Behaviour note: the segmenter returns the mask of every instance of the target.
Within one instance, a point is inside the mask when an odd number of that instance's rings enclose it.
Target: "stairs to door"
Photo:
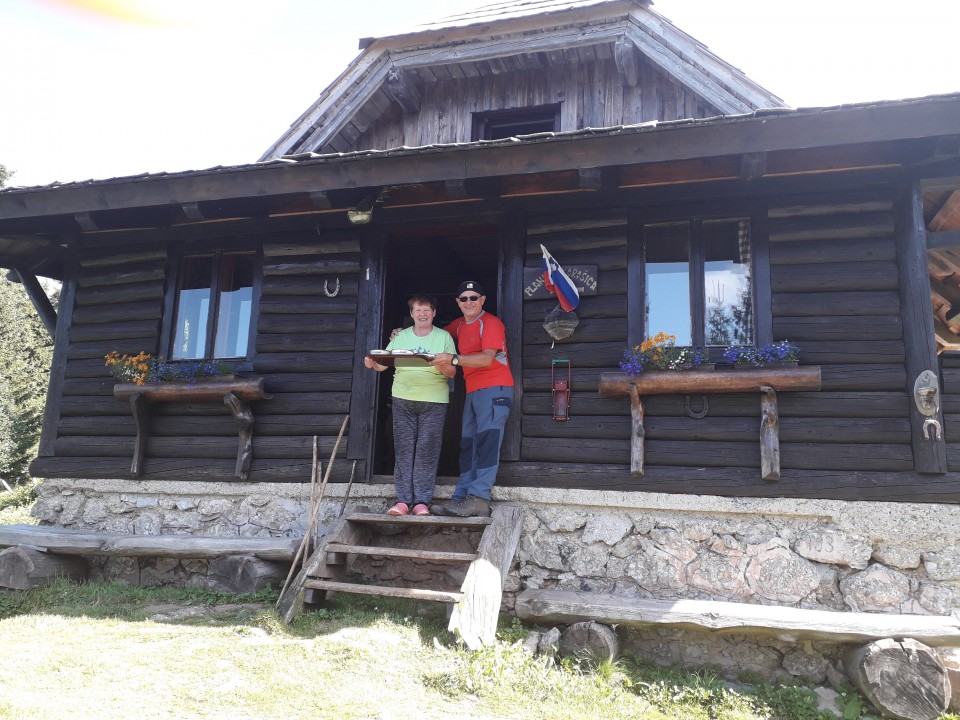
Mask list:
[[[458,518],[442,516],[388,516],[384,514],[352,513],[338,520],[319,541],[315,551],[278,601],[277,608],[282,621],[289,622],[302,612],[306,592],[310,592],[312,601],[319,601],[329,592],[346,592],[444,602],[453,605],[448,629],[459,634],[468,647],[475,649],[493,643],[501,601],[502,588],[518,544],[523,522],[523,507],[513,504],[495,504],[491,518]],[[403,547],[388,540],[411,535],[413,530],[454,528],[481,530],[476,549],[469,552],[452,551],[441,546],[450,534],[425,535],[436,547]],[[459,588],[438,587],[436,582],[408,582],[402,575],[411,562],[467,567],[465,577]],[[393,575],[404,583],[395,585],[374,585],[351,581],[348,577],[348,562],[352,557],[355,562],[364,557],[375,558],[380,565],[395,564]]]

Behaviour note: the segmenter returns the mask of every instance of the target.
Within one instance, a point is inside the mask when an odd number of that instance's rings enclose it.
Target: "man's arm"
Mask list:
[[[458,359],[458,364],[463,367],[474,368],[479,368],[488,367],[495,359],[497,351],[493,349],[485,349],[480,352],[467,355],[455,355]],[[430,364],[440,369],[444,366],[448,366],[452,367],[452,360],[455,354],[447,353],[437,353]]]

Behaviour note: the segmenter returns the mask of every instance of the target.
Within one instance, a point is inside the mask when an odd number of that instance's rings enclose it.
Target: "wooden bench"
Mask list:
[[[537,622],[570,623],[588,619],[607,624],[643,627],[664,626],[711,632],[770,635],[789,641],[805,639],[838,643],[860,643],[880,639],[909,637],[931,646],[960,647],[960,616],[932,616],[830,611],[723,601],[677,600],[658,600],[612,596],[586,592],[547,590],[524,590],[516,598],[515,611],[520,619]]]
[[[87,556],[143,557],[211,560],[210,573],[221,579],[223,588],[240,592],[254,591],[277,578],[282,579],[285,568],[294,559],[301,538],[277,537],[239,537],[164,535],[135,535],[99,532],[81,529],[31,525],[0,525],[0,547],[8,546],[0,555],[0,587],[23,589],[45,584],[58,577],[80,580],[86,577],[86,563],[81,559]]]
[[[640,477],[644,472],[644,412],[641,396],[655,394],[701,395],[727,393],[760,392],[760,423],[761,477],[766,480],[780,480],[779,419],[777,391],[819,390],[821,386],[821,374],[819,365],[789,368],[761,368],[745,370],[722,370],[650,371],[634,376],[619,372],[601,373],[599,395],[605,398],[629,396],[631,403],[631,474]]]

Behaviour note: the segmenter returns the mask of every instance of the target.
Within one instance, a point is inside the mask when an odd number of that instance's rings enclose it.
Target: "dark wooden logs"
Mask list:
[[[580,657],[595,662],[616,660],[620,653],[620,642],[616,630],[609,625],[596,622],[591,620],[574,623],[561,633],[558,650],[561,657]]]
[[[884,716],[904,720],[934,720],[946,711],[950,698],[950,688],[945,668],[936,651],[914,639],[894,639],[886,638],[846,651],[843,656],[844,671],[853,684]]]
[[[23,590],[50,584],[59,578],[64,578],[74,581],[85,580],[88,572],[87,563],[81,558],[44,552],[31,548],[17,546],[8,548],[0,553],[0,587]]]
[[[220,592],[227,592],[243,594],[252,594],[268,587],[277,588],[281,586],[288,570],[288,564],[264,560],[251,555],[228,555],[209,561],[207,580],[209,589]]]

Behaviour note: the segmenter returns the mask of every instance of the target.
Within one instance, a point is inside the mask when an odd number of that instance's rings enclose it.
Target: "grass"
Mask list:
[[[36,498],[36,491],[32,483],[13,487],[13,491],[0,490],[0,524],[6,525],[11,524],[36,524],[37,520],[30,515],[30,510]]]
[[[158,720],[314,717],[349,720],[461,719],[642,720],[822,720],[831,717],[817,712],[808,688],[761,685],[732,689],[713,675],[661,669],[632,656],[611,661],[565,660],[558,665],[542,657],[530,657],[519,646],[527,631],[516,621],[502,624],[497,644],[474,654],[462,649],[445,631],[446,620],[442,605],[348,595],[337,595],[327,608],[302,615],[289,627],[279,622],[273,610],[274,594],[241,597],[198,590],[134,588],[117,584],[90,583],[77,586],[64,582],[26,592],[0,591],[0,647],[4,648],[5,671],[0,674],[0,718],[32,719],[77,718]],[[184,619],[161,621],[177,608],[203,611]],[[867,720],[860,707],[850,704],[850,720]]]
[[[339,594],[326,608],[302,615],[288,627],[278,620],[273,609],[275,593],[239,597],[196,589],[138,588],[118,584],[61,582],[26,592],[0,590],[0,641],[4,662],[0,680],[0,719],[192,720],[233,720],[302,717],[344,720],[540,720],[827,720],[835,716],[817,711],[812,691],[807,687],[754,684],[733,688],[712,674],[660,668],[633,656],[595,662],[587,658],[555,661],[526,654],[520,645],[529,632],[515,619],[501,624],[496,645],[471,654],[448,635],[443,605]],[[28,513],[35,496],[31,486],[0,494],[0,524],[35,522]],[[838,711],[847,720],[871,720],[865,701],[847,688]],[[941,720],[960,720],[960,716],[946,714]]]

